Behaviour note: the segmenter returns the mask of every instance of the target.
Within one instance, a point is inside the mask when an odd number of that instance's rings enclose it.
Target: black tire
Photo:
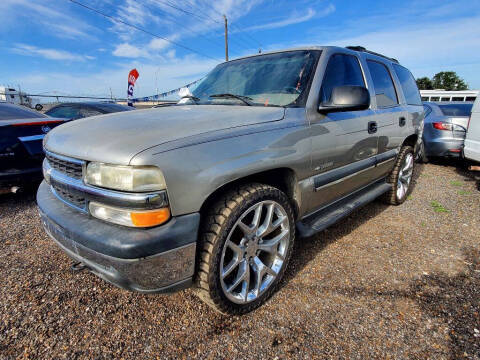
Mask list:
[[[409,146],[403,146],[400,151],[395,162],[394,168],[390,174],[387,178],[387,182],[392,185],[392,189],[385,194],[383,200],[388,204],[395,205],[399,205],[403,203],[407,198],[411,191],[412,187],[412,179],[410,181],[409,185],[405,193],[402,197],[397,196],[398,184],[399,177],[402,167],[404,164],[405,160],[409,154],[414,158],[414,151],[413,147]],[[415,163],[413,160],[412,178],[415,168]]]
[[[37,104],[36,103],[35,108],[37,111],[41,111],[43,108],[44,107],[40,104]]]
[[[291,256],[295,235],[295,227],[293,210],[288,197],[279,189],[263,184],[253,183],[244,185],[227,192],[217,200],[203,220],[197,250],[197,256],[195,290],[196,294],[206,303],[216,310],[224,314],[240,315],[250,312],[264,303],[273,294],[282,278]],[[289,224],[289,240],[282,268],[267,289],[254,300],[243,304],[238,304],[228,299],[221,285],[220,273],[221,259],[223,248],[230,233],[240,217],[254,205],[268,200],[274,201],[282,206],[288,218]]]

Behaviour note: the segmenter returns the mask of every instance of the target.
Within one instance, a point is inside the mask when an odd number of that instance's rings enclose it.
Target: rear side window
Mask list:
[[[439,105],[440,108],[442,112],[445,116],[470,116],[472,111],[472,108],[473,104],[448,104],[446,105]]]
[[[378,107],[387,107],[394,106],[398,104],[398,100],[396,92],[391,75],[386,66],[378,62],[369,60],[367,62],[375,88],[376,100]]]
[[[0,104],[0,121],[3,120],[29,119],[38,118],[45,118],[46,116],[42,114],[32,110],[23,107],[4,103],[6,104]]]
[[[357,86],[361,86],[365,87],[365,84],[362,71],[358,60],[355,56],[343,54],[335,54],[330,59],[327,66],[320,93],[320,102],[322,103],[330,101],[333,88],[340,86],[350,85]]]
[[[62,118],[69,119],[75,119],[84,116],[82,116],[79,108],[71,106],[60,106],[58,107],[52,108],[52,109],[46,112],[46,114],[52,117]]]
[[[409,70],[400,65],[393,64],[394,69],[400,82],[401,87],[403,91],[407,104],[412,105],[421,105],[421,99],[419,91],[415,80],[413,76]]]

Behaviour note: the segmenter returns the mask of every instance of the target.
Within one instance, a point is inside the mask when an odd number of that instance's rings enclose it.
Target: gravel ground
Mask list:
[[[418,168],[415,190],[403,206],[391,207],[375,202],[356,212],[341,222],[314,237],[297,241],[292,261],[280,289],[266,305],[246,316],[229,318],[216,313],[198,300],[190,290],[168,296],[142,295],[117,289],[87,272],[71,273],[69,260],[43,232],[32,194],[0,196],[0,270],[3,280],[0,290],[0,358],[126,358],[317,358],[480,359],[480,195],[473,180],[462,169],[442,164],[428,164]]]

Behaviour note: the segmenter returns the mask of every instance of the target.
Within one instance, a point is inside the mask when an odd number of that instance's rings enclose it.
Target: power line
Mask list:
[[[219,43],[208,37],[198,33],[195,33],[191,28],[187,28],[184,23],[180,22],[182,21],[176,20],[172,17],[174,16],[170,16],[169,18],[165,18],[165,20],[179,25],[183,27],[187,30],[193,35],[195,36],[199,36],[205,39],[223,50],[223,45]],[[153,12],[151,8],[143,3],[142,5],[148,10],[152,12]],[[168,15],[171,15],[162,10],[159,10]]]
[[[249,37],[250,39],[261,47],[262,47],[262,43],[246,32],[242,32],[244,31],[235,23],[232,23],[230,20],[230,26],[234,27],[243,34]],[[213,18],[204,11],[198,6],[196,6],[200,11],[213,20]],[[218,14],[222,16],[224,15],[222,14],[212,6],[209,6],[210,8]],[[184,0],[187,2],[192,6],[195,6],[190,0]]]
[[[223,21],[220,21],[215,19],[208,15],[204,16],[202,16],[198,14],[184,9],[176,5],[171,3],[170,1],[156,0],[156,2],[160,3],[176,10],[191,16],[193,16],[203,21],[205,20],[212,21],[218,24],[223,25]],[[249,49],[244,45],[240,44],[236,39],[232,39],[232,41],[236,43],[236,46],[240,48],[241,47]],[[194,6],[191,2],[190,5]],[[247,46],[250,47],[249,43]]]
[[[204,57],[212,59],[216,61],[223,61],[220,60],[193,49],[177,42],[161,36],[153,33],[147,30],[107,14],[106,14],[99,10],[79,2],[75,0],[67,0],[96,13],[104,17],[132,28],[145,33],[149,35],[160,39],[182,48],[188,51],[195,53]]]

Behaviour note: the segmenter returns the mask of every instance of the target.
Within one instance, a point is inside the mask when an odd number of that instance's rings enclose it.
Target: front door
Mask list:
[[[310,210],[315,210],[365,186],[375,180],[374,171],[378,149],[378,141],[375,124],[370,124],[374,113],[370,108],[366,110],[331,113],[325,115],[313,112],[309,114],[311,127],[312,149],[312,167],[314,190],[310,204]],[[364,75],[358,58],[354,55],[338,53],[332,55],[329,60],[325,72],[319,96],[319,102],[328,101],[334,87],[346,85],[354,85],[367,87]]]

